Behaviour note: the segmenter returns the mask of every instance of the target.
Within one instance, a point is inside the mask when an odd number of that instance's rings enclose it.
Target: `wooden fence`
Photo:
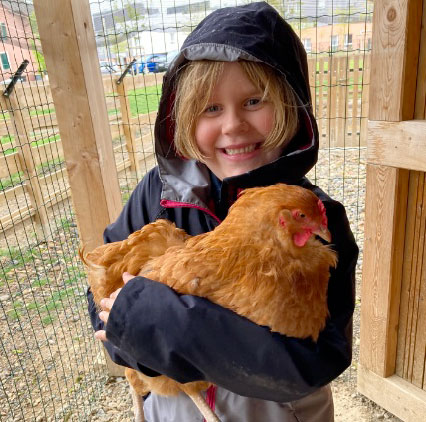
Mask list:
[[[309,76],[313,106],[319,129],[320,139],[320,148],[339,147],[355,147],[366,146],[370,66],[370,54],[351,55],[324,57],[309,60]]]
[[[33,217],[38,228],[47,225],[49,208],[70,196],[66,170],[61,167],[63,152],[49,83],[32,83],[17,85],[10,98],[0,97],[2,117],[0,121],[0,137],[2,141],[2,150],[0,156],[0,177],[2,184],[0,194],[0,233]],[[321,148],[365,146],[368,109],[369,68],[370,54],[323,57],[309,60],[309,75],[314,108],[319,127]],[[137,95],[137,90],[162,84],[162,74],[151,74],[126,77],[120,86],[110,77],[105,77],[103,81],[118,173],[130,168],[137,180],[154,165],[153,142],[153,127],[157,111],[135,115],[135,106],[131,104]],[[13,186],[7,189],[3,188],[5,180]]]

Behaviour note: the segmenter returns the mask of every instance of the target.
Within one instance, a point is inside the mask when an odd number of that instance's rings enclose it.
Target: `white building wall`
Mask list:
[[[179,50],[188,34],[181,32],[173,31],[165,32],[156,30],[151,32],[147,31],[140,32],[129,41],[130,49],[129,53],[131,57],[139,58],[149,54],[169,52]]]

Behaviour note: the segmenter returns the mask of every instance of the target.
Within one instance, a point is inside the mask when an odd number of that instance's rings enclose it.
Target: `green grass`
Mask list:
[[[35,280],[31,285],[33,287],[42,287],[48,284],[49,282],[49,280],[47,279],[37,279],[39,280]]]
[[[53,292],[49,298],[41,301],[33,301],[25,304],[26,312],[33,312],[37,311],[41,318],[41,321],[44,326],[48,325],[55,321],[56,316],[50,313],[55,310],[57,311],[68,307],[69,305],[68,300],[63,300],[67,298],[74,298],[74,300],[84,300],[80,297],[75,297],[74,287],[68,287],[68,288]],[[12,308],[7,312],[7,316],[12,320],[16,320],[22,316],[24,306],[21,301],[16,301],[12,304]],[[39,283],[35,282],[32,285],[33,287],[38,285],[42,286],[48,283],[47,279],[39,280]],[[75,284],[73,280],[71,284]]]
[[[70,228],[73,222],[73,220],[65,217],[63,218],[61,218],[59,224],[61,226],[63,230],[68,231]]]
[[[24,181],[24,172],[18,172],[13,174],[8,177],[0,179],[0,192],[17,185]],[[36,170],[37,174],[43,173],[41,174],[47,173],[50,168],[58,166],[64,162],[64,158],[58,158],[53,160],[48,161],[37,166]]]
[[[119,113],[119,110],[117,109],[109,109],[108,112],[109,117],[111,115],[115,115]]]
[[[0,142],[1,144],[5,144],[10,143],[14,140],[14,136],[12,135],[5,135],[1,137]]]
[[[15,301],[17,302],[12,303],[12,309],[8,311],[7,312],[7,316],[12,320],[16,320],[20,318],[22,314],[22,313],[23,304],[20,302]]]
[[[34,110],[30,110],[30,116],[34,116],[41,115],[51,114],[55,112],[55,109],[53,108],[37,108]],[[10,113],[8,112],[0,112],[0,120],[6,120],[10,119]]]
[[[5,120],[9,119],[10,115],[9,116],[9,112],[0,112],[0,120]]]
[[[14,247],[8,248],[0,248],[0,257],[5,257],[9,259],[9,262],[7,262],[3,265],[2,270],[3,273],[7,273],[17,267],[22,266],[32,261],[36,258],[40,258],[40,251],[36,248],[32,248],[24,250]]]
[[[44,145],[49,143],[54,142],[60,139],[60,134],[56,134],[47,138],[45,138],[35,141],[31,142],[31,144],[30,144],[32,147]]]
[[[128,98],[132,117],[136,117],[141,114],[147,114],[158,109],[159,101],[161,94],[162,85],[155,85],[128,91]]]
[[[45,162],[37,166],[36,171],[37,169],[37,173],[43,173],[48,172],[46,171],[52,168],[52,167],[56,167],[64,163],[64,159],[62,157],[58,157],[58,158],[51,160]]]
[[[39,139],[38,141],[34,141],[29,144],[33,147],[38,147],[46,144],[50,144],[51,142],[55,142],[62,137],[58,134],[51,136],[47,138]],[[14,141],[15,137],[12,135],[2,136],[1,143],[4,144],[9,143]],[[17,148],[9,148],[3,151],[4,156],[5,155],[9,155],[15,153],[17,150]]]
[[[30,116],[43,115],[45,115],[55,113],[55,109],[53,108],[38,108],[34,110],[31,110],[30,112]]]
[[[31,147],[37,147],[54,142],[55,142],[60,139],[60,136],[61,135],[58,134],[45,138],[40,139],[36,141],[33,141],[30,143]],[[1,142],[2,144],[11,143],[15,140],[13,135],[2,136]],[[17,150],[17,148],[10,148],[3,151],[4,156],[5,155],[9,155],[15,153]]]
[[[43,318],[42,317],[42,322],[43,326],[45,326],[49,325],[53,323],[55,319],[54,317],[49,315],[50,316],[47,316]]]
[[[64,283],[66,285],[72,285],[77,284],[80,280],[85,278],[86,276],[85,272],[78,270],[77,270],[73,276],[65,280]]]
[[[127,93],[130,109],[131,117],[136,117],[139,115],[147,114],[158,109],[159,102],[162,90],[162,84],[152,86],[144,87],[133,90],[129,90]],[[108,111],[108,115],[114,115],[120,113],[120,109],[114,108],[110,108]],[[115,97],[118,105],[118,95],[110,93],[106,97]]]
[[[11,248],[0,248],[0,257],[7,257],[11,259],[17,259],[20,255],[21,257],[21,253],[19,249],[14,247],[9,247]]]
[[[128,192],[126,192],[122,194],[122,198],[123,204],[127,202],[130,197],[131,194]]]
[[[58,311],[69,308],[74,305],[76,301],[84,301],[84,295],[76,295],[76,288],[80,289],[81,280],[85,279],[86,275],[81,266],[75,265],[68,265],[67,270],[68,278],[64,279],[62,286],[56,286],[51,290],[49,295],[42,298],[34,297],[32,301],[26,300],[17,297],[22,296],[22,292],[16,292],[13,303],[6,313],[9,320],[15,321],[24,317],[28,317],[38,316],[43,326],[51,324],[58,319]],[[9,248],[0,248],[0,258],[3,258],[2,272],[5,274],[9,271],[19,268],[23,268],[26,263],[42,258],[42,251],[37,247],[20,250],[17,246]],[[31,282],[31,288],[34,289],[42,288],[50,283],[48,278],[39,278]],[[57,258],[53,257],[45,260],[45,264],[56,262]]]

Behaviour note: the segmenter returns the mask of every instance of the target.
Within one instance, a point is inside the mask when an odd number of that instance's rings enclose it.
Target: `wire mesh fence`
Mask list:
[[[86,277],[78,256],[79,238],[73,210],[58,125],[36,19],[31,0],[8,1],[0,0],[0,83],[4,90],[12,83],[14,87],[9,96],[2,96],[0,103],[0,307],[0,419],[5,421],[96,420],[125,420],[118,416],[109,416],[99,409],[98,399],[108,378],[100,346],[94,341],[86,310]],[[371,43],[372,0],[346,0],[324,1],[302,0],[270,1],[298,32],[308,54],[312,98],[320,130],[321,144],[318,166],[308,176],[336,199],[344,202],[358,243],[362,247],[364,218],[366,122],[368,110],[369,63]],[[98,53],[99,67],[102,75],[118,175],[124,203],[141,177],[155,165],[153,146],[153,128],[160,95],[163,73],[189,33],[206,15],[216,8],[244,4],[250,1],[134,0],[89,0]],[[29,61],[20,78],[13,77],[24,60]],[[116,80],[133,60],[122,84],[117,85]],[[344,376],[355,382],[355,372],[352,367]],[[357,273],[359,282],[362,254]]]

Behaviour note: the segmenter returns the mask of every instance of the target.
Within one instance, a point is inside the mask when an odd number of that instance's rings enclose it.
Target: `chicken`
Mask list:
[[[243,316],[260,325],[268,326],[272,331],[299,338],[311,338],[316,341],[320,331],[324,328],[328,314],[327,291],[330,267],[335,267],[337,260],[336,252],[315,237],[316,234],[330,243],[331,237],[327,227],[327,219],[324,206],[315,194],[299,186],[279,184],[266,187],[245,189],[231,208],[225,220],[211,232],[191,237],[167,220],[159,220],[130,235],[126,240],[101,246],[83,257],[88,269],[89,281],[96,303],[121,286],[123,272],[138,274],[166,284],[181,294],[190,294],[204,297]],[[167,395],[172,395],[184,390],[191,397],[210,385],[204,382],[180,384],[164,376],[151,378],[127,369],[126,375],[139,395],[147,392],[137,380],[143,380],[148,390]]]

